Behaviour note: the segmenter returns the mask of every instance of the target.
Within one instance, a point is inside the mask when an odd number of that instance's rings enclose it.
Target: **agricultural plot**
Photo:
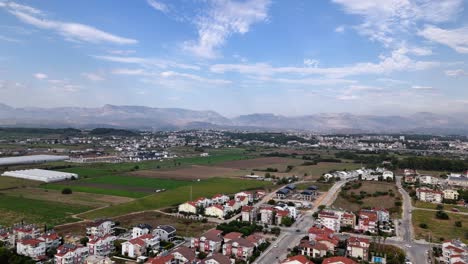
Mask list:
[[[4,190],[14,188],[20,188],[32,186],[37,186],[41,183],[40,182],[23,179],[16,178],[3,176],[0,176],[0,190]]]
[[[417,210],[413,210],[412,215],[413,226],[415,231],[415,237],[418,239],[425,239],[428,241],[432,240],[437,243],[444,240],[454,239],[458,238],[467,243],[468,241],[468,217],[465,215],[455,213],[447,212],[449,219],[445,220],[438,219],[435,217],[436,211]],[[420,224],[426,224],[428,228],[421,228]],[[461,227],[454,224],[459,221],[461,223]]]
[[[19,197],[15,197],[2,194],[0,197],[0,225],[8,226],[21,221],[22,220],[29,222],[40,224],[46,224],[51,226],[63,223],[77,221],[72,215],[90,210],[92,208],[88,206],[56,202],[46,201]]]
[[[190,200],[190,195],[192,192],[192,199],[195,199],[199,197],[209,197],[215,194],[220,193],[231,194],[243,190],[263,188],[269,188],[273,186],[268,182],[249,180],[221,178],[211,178],[213,179],[203,180],[199,182],[194,182],[189,186],[182,186],[168,191],[147,196],[130,202],[109,207],[87,213],[81,214],[80,217],[91,219],[117,216],[135,212],[158,209],[177,205],[186,201]]]
[[[290,164],[295,165],[299,164],[301,161],[297,159],[284,158],[278,157],[264,157],[260,158],[241,160],[237,160],[227,161],[219,164],[216,166],[220,167],[236,169],[258,169],[270,167],[281,166],[286,166]]]
[[[361,209],[370,207],[384,208],[388,209],[395,217],[399,214],[401,209],[401,204],[399,204],[401,200],[401,196],[393,182],[389,183],[385,182],[367,181],[361,181],[361,186],[357,186],[357,181],[347,186],[350,188],[346,191],[344,186],[343,188],[332,206],[355,212]]]
[[[236,169],[219,167],[213,166],[209,166],[191,165],[190,167],[177,169],[153,170],[140,170],[129,173],[131,175],[150,178],[172,179],[177,180],[184,180],[205,179],[215,177],[229,177],[238,176],[242,175],[242,172]]]

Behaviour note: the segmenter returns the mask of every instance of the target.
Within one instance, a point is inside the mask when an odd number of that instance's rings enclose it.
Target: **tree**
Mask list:
[[[462,222],[461,221],[457,221],[453,224],[457,227],[462,227]]]
[[[289,227],[293,224],[294,220],[291,217],[287,216],[286,217],[282,217],[281,222],[281,224],[287,227]]]
[[[61,193],[66,195],[71,194],[72,194],[72,189],[67,187],[67,188],[62,189],[62,192]]]
[[[435,216],[436,216],[437,219],[446,220],[450,219],[449,218],[449,216],[446,212],[442,211],[438,210],[440,211],[437,211]]]
[[[84,237],[80,239],[80,244],[84,246],[86,246],[89,241],[88,237]]]
[[[437,210],[443,210],[444,209],[444,205],[440,204],[439,203],[436,207]]]
[[[420,223],[419,226],[420,227],[424,229],[427,229],[428,227],[429,226],[425,223]]]
[[[267,203],[270,205],[275,205],[276,203],[276,201],[272,199],[270,199]]]

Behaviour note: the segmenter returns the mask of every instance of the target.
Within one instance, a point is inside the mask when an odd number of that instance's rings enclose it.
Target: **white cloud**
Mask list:
[[[343,33],[345,30],[345,26],[341,25],[335,28],[335,32],[339,33]]]
[[[49,78],[47,77],[49,76],[43,73],[35,73],[33,76],[37,79],[41,80]]]
[[[423,86],[417,85],[413,85],[411,88],[415,90],[425,91],[434,90],[434,88],[430,86]]]
[[[445,45],[453,49],[459,53],[468,54],[468,26],[463,27],[456,29],[448,30],[450,29],[443,29],[435,26],[428,25],[423,29],[418,34],[431,41]]]
[[[128,64],[135,64],[146,67],[155,67],[165,69],[170,67],[174,68],[178,68],[188,70],[200,70],[200,67],[196,65],[192,65],[188,64],[180,63],[173,61],[159,59],[151,58],[134,57],[112,56],[99,55],[97,56],[93,56],[94,58],[107,61]]]
[[[122,68],[120,69],[116,69],[112,70],[112,74],[121,75],[127,75],[142,76],[147,75],[147,73],[145,69],[132,69]]]
[[[355,27],[360,34],[367,36],[374,41],[378,41],[388,46],[396,43],[401,37],[395,35],[401,33],[407,33],[412,31],[420,21],[434,23],[446,22],[455,19],[459,13],[463,10],[463,0],[446,0],[442,1],[422,0],[387,0],[383,1],[367,0],[332,0],[332,2],[341,5],[346,13],[361,16],[364,22]]]
[[[13,2],[2,2],[4,3],[0,3],[0,7],[10,8],[11,9],[35,15],[41,15],[43,14],[41,10],[28,6],[20,4]]]
[[[89,80],[97,82],[95,81],[102,81],[106,79],[100,74],[94,73],[82,73],[82,76],[88,79]]]
[[[445,71],[445,74],[448,76],[455,77],[464,76],[468,76],[468,72],[464,71],[466,70],[460,69],[457,69],[453,70],[449,70]]]
[[[134,50],[111,50],[107,51],[108,53],[116,55],[128,55],[136,53],[136,51]]]
[[[233,34],[244,34],[248,32],[252,24],[266,20],[268,16],[267,14],[270,0],[258,0],[236,1],[221,0],[215,1],[210,1],[210,8],[206,13],[201,15],[195,22],[198,30],[198,41],[193,41],[185,42],[183,48],[188,51],[197,56],[205,58],[213,58],[217,57],[217,49],[225,44],[227,38]]]
[[[314,67],[314,68],[318,67],[318,66],[320,62],[318,60],[314,59],[304,59],[304,65],[310,67]]]
[[[221,79],[212,79],[201,77],[197,75],[176,72],[170,71],[165,71],[160,74],[162,77],[167,78],[183,78],[192,80],[204,83],[217,84],[230,84],[231,82],[232,81]]]
[[[13,42],[17,43],[21,42],[20,40],[13,38],[8,37],[3,35],[0,35],[0,40],[6,41],[9,42]]]
[[[67,40],[88,42],[91,43],[101,43],[126,44],[135,44],[139,42],[134,39],[126,38],[111,34],[88,25],[51,20],[36,17],[40,12],[40,11],[31,7],[11,3],[4,6],[9,12],[23,22],[34,26],[38,28],[50,30],[54,31],[65,37]]]
[[[161,11],[159,12],[167,13],[169,10],[166,4],[162,2],[154,0],[147,0],[147,2],[150,6],[156,10]]]
[[[265,76],[277,74],[288,74],[311,75],[323,75],[328,77],[337,78],[348,76],[364,75],[369,74],[386,74],[401,71],[415,71],[428,69],[439,65],[439,62],[425,61],[416,61],[407,56],[408,50],[404,49],[393,50],[390,56],[381,56],[378,63],[367,62],[357,63],[353,65],[340,67],[331,67],[327,68],[321,67],[274,67],[267,63],[247,64],[216,64],[211,66],[210,70],[215,73],[236,72],[243,74],[258,75],[264,75]]]

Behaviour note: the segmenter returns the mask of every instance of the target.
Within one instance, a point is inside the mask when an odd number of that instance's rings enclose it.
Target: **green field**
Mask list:
[[[190,186],[182,186],[175,189],[169,190],[165,192],[144,197],[131,202],[113,206],[80,215],[80,217],[91,219],[116,216],[134,212],[156,209],[173,206],[175,206],[190,199]],[[236,179],[218,178],[214,178],[198,182],[194,182],[192,185],[192,198],[195,199],[199,197],[209,197],[218,193],[231,194],[243,190],[259,188],[265,188],[273,186],[268,182]]]
[[[23,187],[36,186],[40,184],[40,182],[23,179],[10,177],[2,176],[0,176],[0,190],[5,189],[13,188],[18,187],[18,188]]]
[[[418,240],[422,238],[428,240],[432,239],[432,241],[436,242],[440,242],[441,238],[442,240],[453,239],[458,238],[465,242],[468,242],[468,217],[465,215],[447,212],[449,216],[450,220],[440,220],[435,218],[436,212],[432,211],[418,210],[413,210],[412,216],[413,224],[415,232],[415,236]],[[456,227],[455,224],[456,221],[462,221],[462,227]],[[419,226],[422,222],[423,223],[427,224],[428,228],[424,229]]]
[[[24,220],[31,223],[42,224],[55,225],[63,223],[76,221],[77,219],[72,218],[71,215],[87,211],[91,209],[91,207],[78,205],[74,205],[63,203],[30,199],[19,197],[15,197],[4,195],[0,195],[0,225],[4,225],[7,226],[20,221]]]
[[[79,192],[99,194],[117,196],[127,197],[134,198],[140,198],[148,195],[148,193],[132,191],[127,190],[123,189],[107,189],[95,187],[85,186],[74,185],[74,186],[69,185],[53,184],[48,184],[41,186],[45,189],[57,190],[61,191],[65,188],[71,188],[73,192]]]
[[[190,184],[192,182],[190,181],[175,180],[169,179],[149,178],[130,176],[113,176],[110,175],[106,176],[89,179],[84,180],[83,182],[92,183],[109,184],[127,186],[141,187],[145,187],[161,189],[167,189],[167,190]]]
[[[419,208],[432,209],[436,210],[437,208],[437,204],[419,201],[413,201],[413,206]],[[457,208],[461,212],[468,212],[468,208],[465,208],[465,207],[452,204],[443,204],[444,210],[449,211],[453,208]]]

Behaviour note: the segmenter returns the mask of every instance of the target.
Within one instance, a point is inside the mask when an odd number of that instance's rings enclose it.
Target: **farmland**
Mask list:
[[[236,169],[220,167],[216,166],[208,166],[192,165],[185,168],[174,169],[154,170],[140,170],[129,173],[132,175],[150,178],[158,178],[180,180],[207,179],[213,177],[226,177],[239,176],[243,174],[242,172]]]
[[[435,217],[436,211],[414,210],[412,214],[413,225],[415,232],[415,237],[419,239],[423,238],[429,241],[432,237],[432,241],[437,242],[449,239],[454,239],[459,238],[466,243],[468,240],[468,219],[465,215],[448,212],[449,218],[448,220],[440,220]],[[461,227],[454,226],[456,221],[461,221],[462,225]],[[424,224],[423,223],[427,225],[427,228],[421,228],[419,224]]]
[[[384,208],[388,209],[395,217],[400,211],[401,207],[396,205],[396,202],[400,201],[401,197],[394,183],[367,181],[362,181],[360,182],[356,181],[347,185],[348,190],[343,189],[335,201],[333,205],[340,208],[355,212],[361,209],[371,207]]]
[[[183,186],[164,192],[151,195],[126,203],[114,206],[112,206],[88,213],[85,213],[79,216],[88,219],[92,219],[104,217],[110,217],[135,212],[157,209],[176,205],[191,199],[190,198],[191,187],[192,189],[192,198],[194,199],[200,197],[208,197],[218,193],[232,194],[241,190],[246,190],[260,188],[266,188],[271,187],[271,183],[260,181],[247,180],[223,178],[214,178],[198,182],[194,182],[191,186]]]
[[[76,219],[70,217],[75,214],[90,210],[92,208],[88,206],[64,203],[40,200],[9,196],[2,194],[0,196],[0,221],[0,225],[9,225],[24,220],[28,222],[33,222],[39,224],[57,225],[63,223],[76,221]]]

